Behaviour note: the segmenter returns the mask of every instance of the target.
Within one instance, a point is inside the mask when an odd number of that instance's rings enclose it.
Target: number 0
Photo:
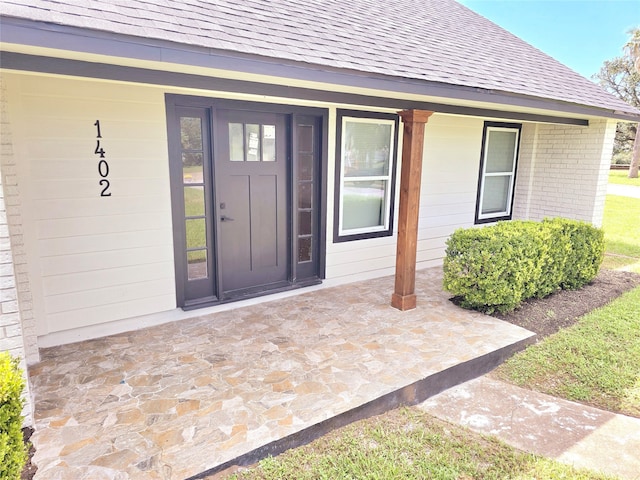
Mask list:
[[[98,169],[100,176],[104,178],[108,176],[109,172],[109,168],[108,163],[104,160],[100,160],[98,164]]]

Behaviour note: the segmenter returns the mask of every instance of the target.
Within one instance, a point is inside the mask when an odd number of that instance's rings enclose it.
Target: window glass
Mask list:
[[[508,207],[508,203],[510,176],[493,176],[485,178],[485,182],[482,209],[482,214],[487,214],[503,212],[507,212]]]
[[[230,161],[235,162],[244,162],[244,143],[243,139],[244,135],[244,131],[243,124],[239,123],[229,123],[229,149]]]
[[[308,181],[312,180],[313,176],[313,155],[311,154],[302,153],[298,155],[299,179],[302,181]]]
[[[191,251],[187,252],[187,261],[188,269],[187,267],[188,280],[194,280],[208,277],[207,266],[207,259],[206,250],[201,250]]]
[[[184,150],[203,150],[202,141],[202,131],[201,118],[197,117],[180,117],[181,141],[183,151]]]
[[[515,183],[515,176],[518,146],[520,131],[520,125],[489,122],[485,122],[484,133],[485,142],[483,150],[483,156],[481,160],[478,202],[476,213],[476,223],[481,223],[493,221],[511,219],[511,207]]]
[[[339,207],[337,212],[338,220],[338,234],[336,241],[364,238],[371,236],[391,235],[392,231],[391,219],[392,209],[393,164],[395,155],[397,120],[394,116],[364,112],[359,117],[359,112],[352,115],[338,116],[341,123],[339,165],[340,178],[339,183]]]
[[[299,211],[298,216],[298,235],[312,235],[312,215],[311,211]]]
[[[299,125],[297,129],[298,150],[301,154],[302,152],[311,153],[313,150],[313,125]]]
[[[298,188],[298,209],[311,209],[312,207],[313,183],[299,183]]]
[[[298,262],[302,263],[303,262],[308,262],[312,260],[312,237],[298,237]]]
[[[183,174],[183,181],[185,184],[194,183],[203,183],[203,153],[182,152]]]
[[[246,146],[246,161],[259,161],[260,159],[259,152],[260,154],[260,125],[254,124],[245,124]]]
[[[513,168],[514,158],[516,145],[515,141],[518,132],[510,131],[500,131],[492,130],[489,135],[487,149],[487,164],[486,173],[507,172],[511,172]]]
[[[206,223],[204,218],[200,219],[186,219],[186,241],[187,249],[193,249],[199,247],[206,247]]]
[[[372,182],[345,182],[343,190],[343,229],[347,230],[371,227],[377,227],[384,226],[384,223],[386,182],[380,181],[374,181]]]
[[[272,162],[276,161],[276,132],[275,125],[262,125],[262,162]]]
[[[388,124],[368,123],[362,123],[355,120],[346,120],[344,131],[343,169],[345,177],[352,177],[389,175],[389,154],[391,146],[391,131],[392,125]]]
[[[189,217],[204,216],[205,212],[204,187],[202,186],[192,186],[184,188],[184,193],[185,215]]]

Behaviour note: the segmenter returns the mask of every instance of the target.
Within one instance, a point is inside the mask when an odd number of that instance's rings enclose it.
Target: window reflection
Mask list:
[[[244,131],[243,124],[239,123],[229,123],[229,147],[230,161],[236,162],[240,162],[244,161],[244,143],[243,139],[244,135]]]
[[[187,251],[187,264],[188,280],[194,280],[208,277],[207,266],[207,257],[206,250]]]
[[[259,155],[260,149],[260,125],[254,124],[245,124],[246,148],[246,161],[259,161],[260,159]]]

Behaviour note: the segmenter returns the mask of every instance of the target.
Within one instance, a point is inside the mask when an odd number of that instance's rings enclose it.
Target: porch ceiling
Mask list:
[[[518,327],[455,307],[441,289],[441,268],[418,271],[416,280],[417,308],[403,313],[388,305],[388,293],[393,287],[393,276],[302,294],[298,296],[114,336],[43,350],[42,362],[30,369],[35,401],[35,435],[31,438],[36,448],[37,479],[115,478],[182,479],[219,467],[244,455],[245,462],[310,438],[349,420],[401,404],[418,402],[458,382],[480,375],[533,334]]]

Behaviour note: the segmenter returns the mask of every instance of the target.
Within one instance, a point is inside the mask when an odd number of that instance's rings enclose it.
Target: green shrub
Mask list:
[[[564,289],[577,289],[593,280],[597,274],[603,259],[605,250],[604,231],[584,222],[559,218],[545,221],[543,223],[554,225],[562,231],[563,237],[567,239],[568,250],[563,276],[560,287]]]
[[[24,380],[16,360],[11,358],[7,352],[0,352],[0,479],[19,479],[27,458],[26,448],[23,441],[22,429],[22,417],[23,401],[21,395],[24,388]]]
[[[448,239],[444,268],[444,288],[456,296],[461,306],[490,313],[494,311],[505,312],[513,310],[524,300],[535,297],[542,298],[561,288],[577,288],[592,280],[597,273],[604,254],[604,240],[602,231],[586,223],[563,219],[554,219],[541,222],[523,221],[500,222],[486,228],[459,229]]]

